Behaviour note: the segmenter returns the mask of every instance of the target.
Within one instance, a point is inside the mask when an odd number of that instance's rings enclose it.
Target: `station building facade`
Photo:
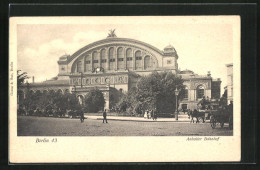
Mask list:
[[[185,91],[185,97],[183,101],[180,101],[179,107],[190,109],[197,107],[196,105],[202,96],[206,96],[210,98],[214,98],[218,99],[220,96],[220,79],[213,79],[209,73],[206,75],[198,75],[189,70],[180,71],[178,68],[178,55],[174,47],[170,45],[161,50],[149,44],[137,40],[125,38],[120,38],[113,36],[87,45],[77,51],[71,55],[64,55],[59,58],[58,63],[59,69],[57,77],[38,83],[31,83],[29,89],[32,92],[40,91],[41,92],[47,92],[51,90],[55,91],[75,93],[81,103],[84,103],[84,99],[87,93],[93,88],[98,88],[103,92],[106,102],[105,108],[109,110],[109,102],[114,88],[124,93],[136,85],[141,76],[148,75],[155,71],[159,72],[168,71],[180,76],[184,79]],[[27,89],[25,84],[18,91],[20,101],[24,97]]]

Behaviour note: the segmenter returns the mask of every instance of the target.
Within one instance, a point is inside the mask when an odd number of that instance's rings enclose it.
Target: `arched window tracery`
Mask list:
[[[106,69],[106,65],[107,61],[105,53],[106,53],[106,50],[104,49],[102,49],[100,53],[101,57],[101,67]]]
[[[123,48],[121,47],[119,47],[117,51],[117,55],[118,65],[118,69],[124,69],[124,61]]]
[[[93,67],[95,68],[99,67],[99,59],[97,51],[95,51],[92,53],[93,61]]]
[[[133,58],[133,53],[131,48],[128,48],[126,51],[126,61],[127,59],[126,63],[127,61],[126,66],[127,69],[132,69],[133,67],[133,60],[132,56]]]
[[[141,51],[136,51],[135,54],[135,66],[136,70],[138,70],[142,69],[142,60]]]
[[[205,93],[205,89],[203,85],[199,85],[198,87],[197,85],[197,99],[203,98],[203,97]]]
[[[150,69],[152,64],[151,62],[151,58],[148,54],[146,57],[145,55],[144,62],[144,67],[145,71],[146,69]]]
[[[85,67],[84,71],[87,72],[92,70],[92,69],[91,66],[92,68],[91,63],[92,65],[91,60],[91,56],[90,55],[86,55],[85,60]]]
[[[109,50],[109,68],[110,70],[114,70],[115,68],[115,60],[114,53],[114,49],[112,46]]]
[[[77,72],[82,72],[82,63],[83,62],[79,61],[77,63]]]

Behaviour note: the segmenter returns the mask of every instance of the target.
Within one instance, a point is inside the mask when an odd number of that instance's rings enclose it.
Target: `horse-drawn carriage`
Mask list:
[[[191,123],[192,121],[194,122],[193,118],[195,118],[197,119],[196,123],[198,123],[202,121],[204,123],[206,118],[206,120],[210,120],[210,124],[213,129],[219,124],[221,128],[223,128],[225,123],[229,123],[229,128],[232,129],[233,127],[233,106],[232,102],[230,105],[223,104],[223,103],[216,100],[208,100],[207,102],[203,101],[198,103],[198,108],[193,111],[190,111],[190,113],[188,113],[191,117]]]
[[[224,123],[228,123],[229,125],[229,129],[232,129],[233,127],[233,112],[231,108],[230,107],[232,106],[228,106],[224,107],[221,107],[216,111],[211,114],[210,119],[210,124],[213,130],[215,128],[218,123],[222,129],[224,127]]]
[[[205,115],[208,119],[210,119],[210,124],[213,129],[219,124],[221,128],[223,128],[225,123],[227,123],[229,124],[229,128],[232,129],[233,127],[233,103],[229,104],[231,105],[226,105],[225,101],[224,103],[220,101],[216,100],[209,100],[211,101],[207,101],[205,107],[205,113],[206,113],[208,113],[207,116]]]

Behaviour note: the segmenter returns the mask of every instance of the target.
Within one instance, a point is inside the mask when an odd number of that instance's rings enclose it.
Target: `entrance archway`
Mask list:
[[[84,103],[84,97],[82,95],[78,95],[77,97],[80,105],[83,105]]]

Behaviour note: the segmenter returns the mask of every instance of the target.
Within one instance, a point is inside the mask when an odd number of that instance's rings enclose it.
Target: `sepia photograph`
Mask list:
[[[59,141],[59,137],[77,137],[90,139],[96,137],[110,137],[109,139],[121,139],[112,137],[135,137],[139,140],[148,137],[157,140],[166,139],[160,137],[172,137],[180,140],[176,137],[183,137],[185,142],[213,142],[220,142],[226,138],[237,142],[234,146],[240,146],[240,62],[240,50],[239,46],[240,36],[240,16],[134,16],[130,17],[120,16],[102,17],[31,17],[11,18],[10,36],[11,40],[10,65],[14,82],[10,97],[14,98],[10,112],[11,132],[15,138],[34,137],[34,143],[54,143]],[[233,142],[227,142],[223,147],[230,146]],[[97,138],[105,143],[106,138]]]

